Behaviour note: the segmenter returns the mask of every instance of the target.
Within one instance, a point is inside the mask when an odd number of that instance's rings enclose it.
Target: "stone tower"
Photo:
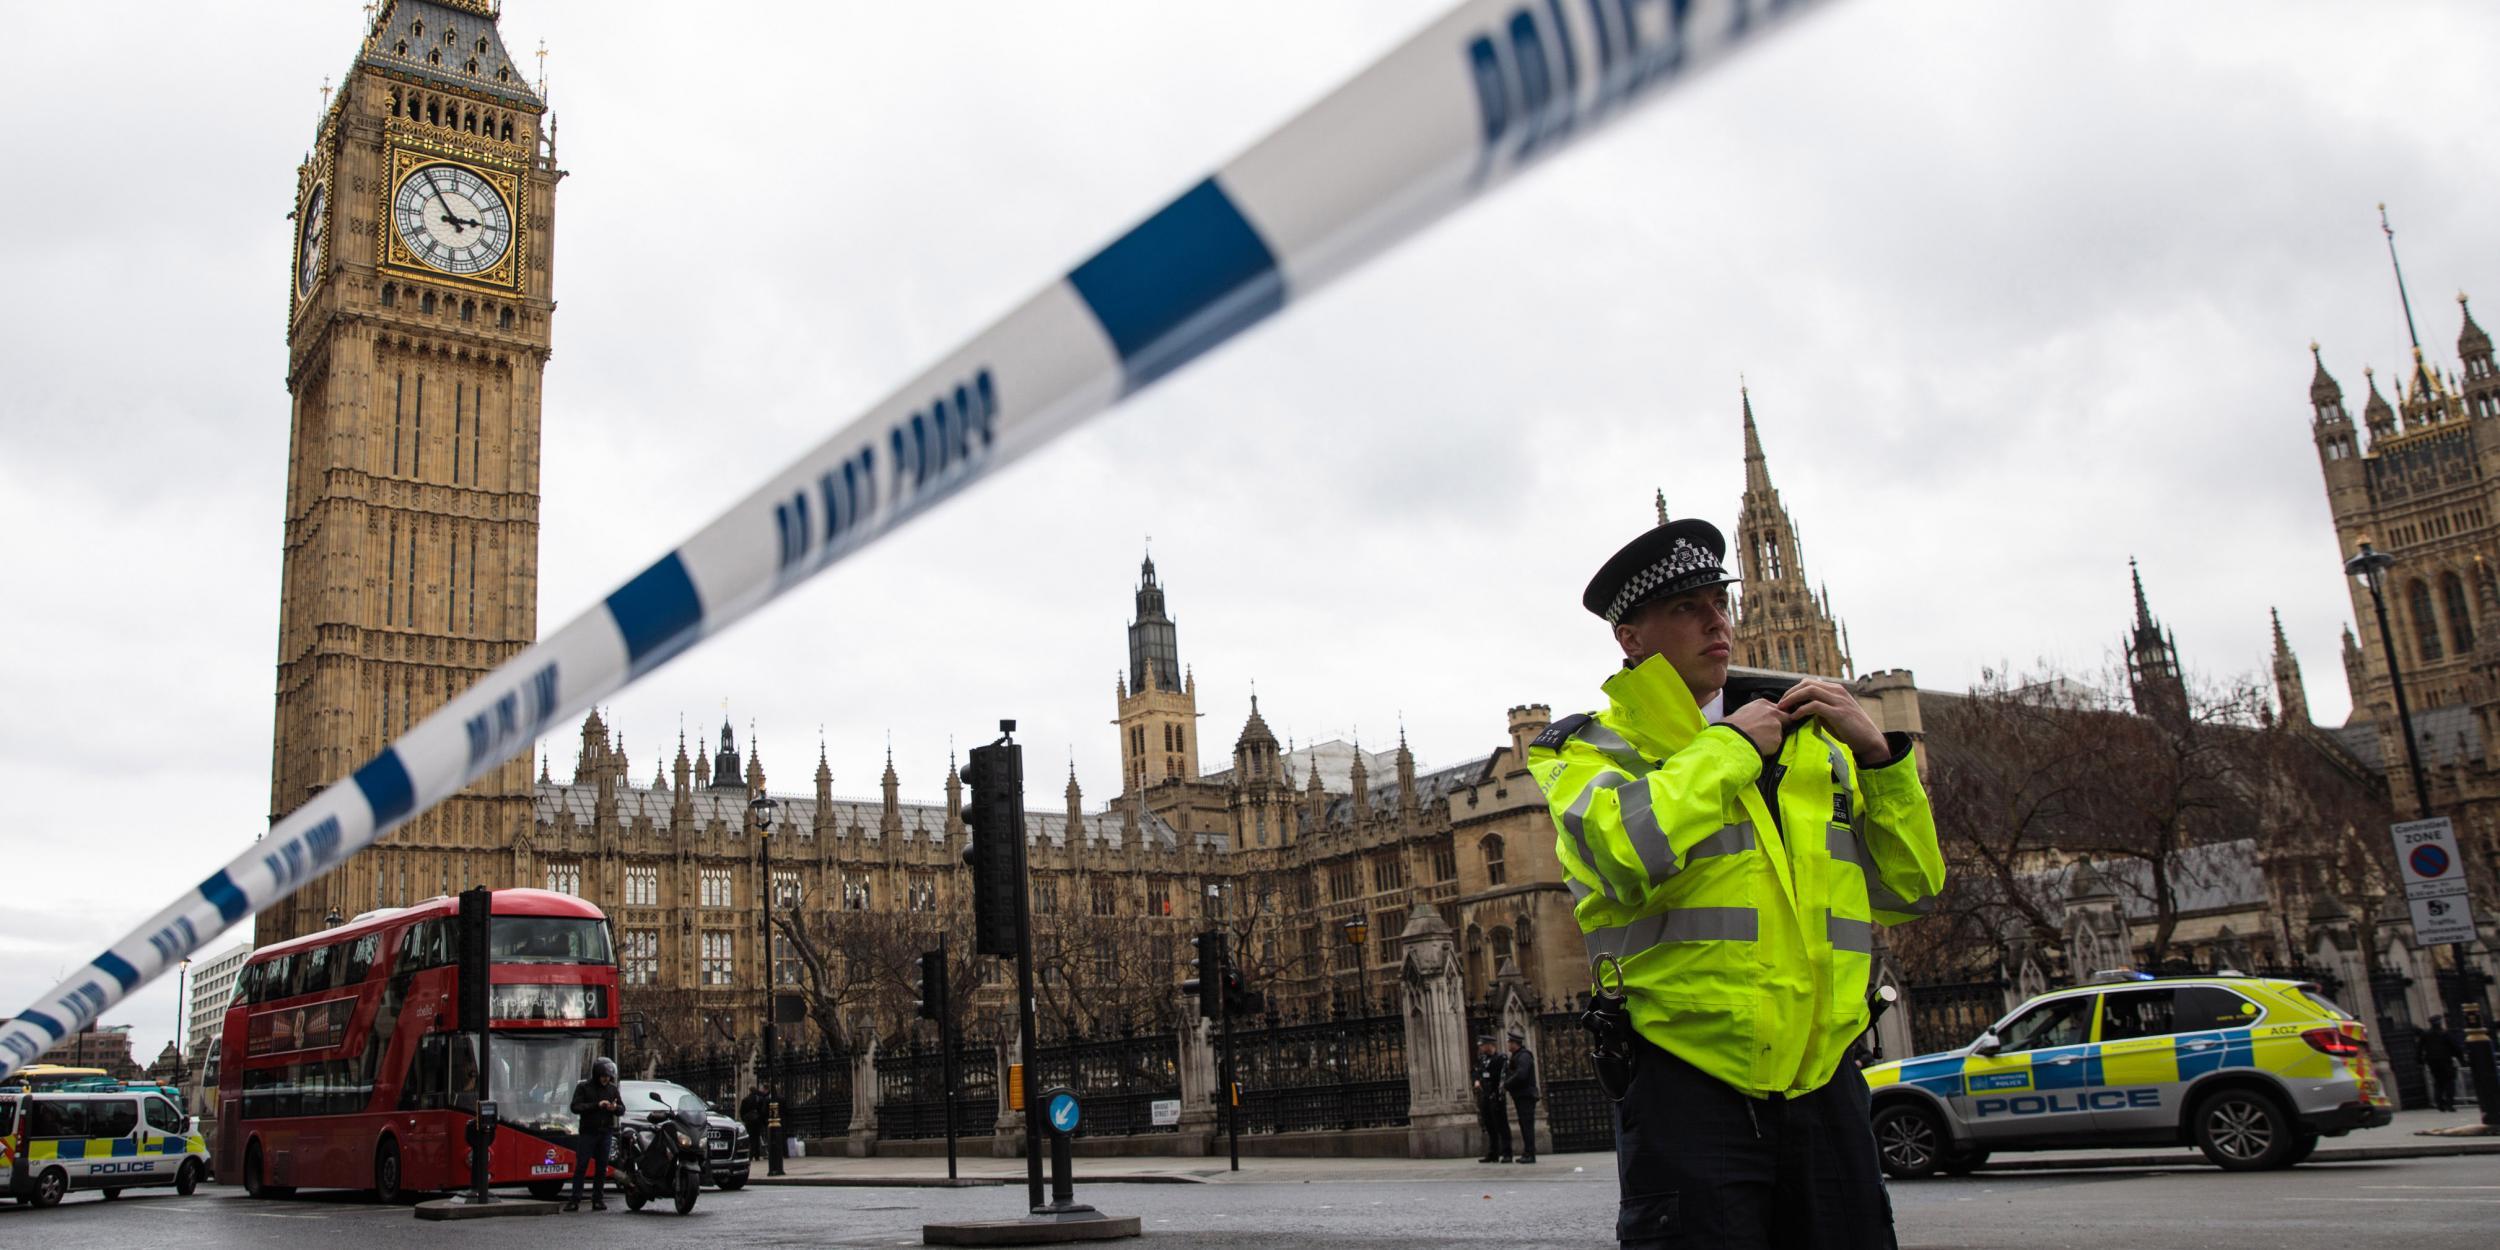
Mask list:
[[[1291,780],[1285,768],[1276,737],[1264,719],[1254,691],[1249,714],[1235,743],[1233,780],[1226,799],[1232,811],[1235,848],[1292,845],[1297,824]]]
[[[2135,615],[2125,646],[2131,697],[2136,712],[2153,718],[2183,721],[2189,713],[2189,698],[2173,635],[2152,616],[2135,559],[2130,558]]]
[[[1753,667],[1842,678],[1854,677],[1843,628],[1831,614],[1828,596],[1810,585],[1803,567],[1800,541],[1769,476],[1747,390],[1740,389],[1743,419],[1745,483],[1735,541],[1743,583],[1733,635],[1735,663]],[[1657,501],[1661,524],[1667,516],[1662,494]]]
[[[501,44],[495,0],[383,0],[298,172],[286,374],[291,406],[270,818],[275,821],[342,776],[479,677],[536,640],[540,383],[550,347],[552,210],[558,171],[541,101]],[[329,910],[348,916],[476,884],[509,885],[532,821],[529,762],[513,760],[259,918],[262,943],[315,929]]]
[[[1144,559],[1135,599],[1136,620],[1128,626],[1130,668],[1116,688],[1124,787],[1133,795],[1169,780],[1194,781],[1198,774],[1194,676],[1186,675],[1178,658],[1175,623],[1169,618],[1150,554]]]

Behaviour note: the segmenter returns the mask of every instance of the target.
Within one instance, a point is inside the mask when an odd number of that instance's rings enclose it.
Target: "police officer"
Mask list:
[[[1503,1086],[1510,1096],[1518,1114],[1520,1147],[1517,1163],[1532,1164],[1536,1162],[1535,1144],[1536,1138],[1535,1115],[1540,1096],[1534,1054],[1525,1047],[1525,1033],[1515,1027],[1507,1033],[1509,1052]]]
[[[1505,1058],[1497,1049],[1492,1034],[1481,1034],[1476,1039],[1478,1049],[1473,1072],[1473,1086],[1480,1122],[1486,1135],[1487,1149],[1479,1163],[1508,1163],[1512,1161],[1508,1122],[1503,1103],[1503,1079],[1507,1067]]]
[[[1602,989],[1621,983],[1630,1020],[1629,1083],[1614,1110],[1621,1190],[1617,1237],[1625,1248],[1705,1246],[1893,1247],[1891,1215],[1867,1118],[1864,1086],[1841,1059],[1865,1024],[1873,925],[1903,922],[1930,909],[1945,874],[1909,739],[1880,732],[1843,686],[1809,677],[1773,696],[1732,705],[1725,696],[1732,642],[1725,540],[1709,523],[1680,519],[1647,531],[1610,557],[1587,585],[1582,605],[1606,622],[1624,659],[1599,713],[1561,718],[1532,743],[1529,766],[1558,825],[1557,849]]]

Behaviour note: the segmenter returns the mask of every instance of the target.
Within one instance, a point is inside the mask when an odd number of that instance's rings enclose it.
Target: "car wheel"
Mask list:
[[[2254,1171],[2282,1166],[2295,1145],[2293,1126],[2273,1099],[2249,1089],[2225,1089],[2200,1102],[2192,1119],[2194,1141],[2210,1162],[2228,1171]]]
[[[1967,1176],[1978,1170],[1989,1159],[1989,1152],[1985,1150],[1966,1149],[1949,1151],[1941,1161],[1939,1170],[1950,1176]]]
[[[398,1205],[406,1199],[403,1180],[401,1157],[394,1138],[385,1136],[377,1146],[374,1163],[374,1189],[377,1201],[385,1205]]]
[[[2302,1132],[2294,1136],[2291,1146],[2274,1166],[2287,1168],[2306,1161],[2315,1150],[2321,1139],[2320,1133]]]
[[[175,1185],[178,1195],[187,1197],[194,1194],[201,1178],[201,1169],[197,1160],[185,1160],[178,1171]]]
[[[122,1187],[106,1187],[101,1190],[103,1199],[109,1201],[118,1199],[122,1192]]]
[[[1876,1111],[1872,1126],[1882,1168],[1888,1175],[1902,1179],[1919,1179],[1931,1176],[1941,1167],[1948,1149],[1948,1136],[1940,1118],[1930,1109],[1913,1102],[1894,1102]]]
[[[36,1208],[56,1207],[68,1191],[69,1183],[65,1170],[55,1167],[47,1169],[39,1175],[29,1203]]]

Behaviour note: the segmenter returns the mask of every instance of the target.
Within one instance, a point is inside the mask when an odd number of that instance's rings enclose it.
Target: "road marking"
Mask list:
[[[2500,1185],[2466,1185],[2444,1186],[2420,1185],[2375,1185],[2359,1187],[2368,1190],[2419,1190],[2423,1191],[2442,1190],[2500,1190]]]
[[[2420,1202],[2442,1202],[2500,1206],[2500,1198],[2451,1198],[2423,1196],[2403,1198],[2344,1198],[2292,1196],[2287,1200],[2296,1201],[2397,1204]]]

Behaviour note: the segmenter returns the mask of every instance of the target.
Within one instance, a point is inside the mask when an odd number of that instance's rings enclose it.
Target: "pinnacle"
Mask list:
[[[1750,403],[1749,389],[1740,387],[1746,482],[1746,492],[1749,497],[1757,493],[1768,494],[1772,489],[1767,468],[1767,463]]]

